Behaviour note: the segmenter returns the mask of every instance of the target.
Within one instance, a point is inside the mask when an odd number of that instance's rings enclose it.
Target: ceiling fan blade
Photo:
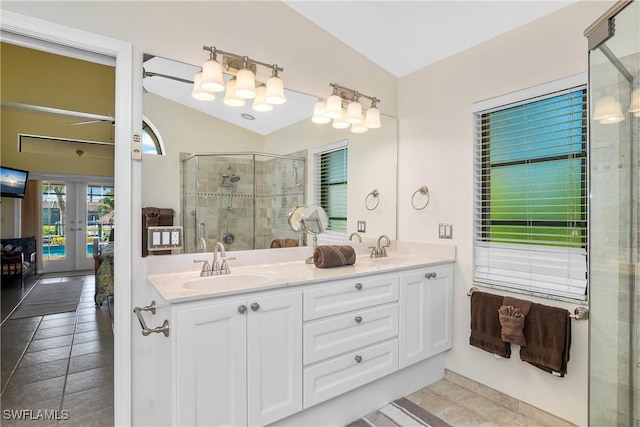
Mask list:
[[[5,101],[1,102],[2,107],[13,108],[38,112],[74,117],[96,121],[114,122],[115,119],[111,116],[100,115],[96,114],[81,112],[50,107],[40,106],[36,105]]]

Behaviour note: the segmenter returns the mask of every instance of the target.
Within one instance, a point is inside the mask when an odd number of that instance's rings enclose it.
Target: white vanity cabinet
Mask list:
[[[400,273],[387,273],[378,275],[337,281],[304,292],[303,298],[304,302],[304,407],[307,408],[392,373],[398,370],[398,294]]]
[[[288,292],[264,296],[249,294],[245,297],[227,298],[222,302],[216,299],[171,304],[171,358],[164,367],[170,372],[172,388],[170,424],[179,426],[265,425],[302,410],[302,292]],[[159,374],[157,366],[154,373]]]
[[[453,312],[453,263],[434,267],[427,267],[405,272],[400,278],[400,315],[399,348],[399,365],[400,369],[452,348]]]

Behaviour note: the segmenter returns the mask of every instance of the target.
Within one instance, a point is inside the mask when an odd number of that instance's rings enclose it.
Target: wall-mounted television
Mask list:
[[[0,169],[0,192],[2,197],[25,198],[25,189],[29,172],[27,171],[2,166]]]

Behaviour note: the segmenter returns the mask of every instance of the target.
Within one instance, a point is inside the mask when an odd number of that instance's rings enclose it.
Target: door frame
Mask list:
[[[133,83],[133,47],[130,43],[15,13],[3,9],[0,20],[3,33],[29,37],[36,42],[29,47],[45,50],[44,46],[56,45],[98,55],[115,58],[115,114],[116,120],[115,127],[114,186],[118,199],[115,211],[115,220],[118,225],[115,230],[114,252],[119,255],[115,258],[114,275],[114,298],[119,302],[115,304],[114,319],[114,425],[132,425],[131,363],[131,327],[132,317],[131,313],[132,253],[130,239],[132,235],[132,171],[131,146],[133,103],[132,87]]]

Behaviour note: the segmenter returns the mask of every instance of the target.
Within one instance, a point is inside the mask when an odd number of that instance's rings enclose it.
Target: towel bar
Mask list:
[[[576,320],[585,320],[589,319],[589,311],[588,307],[581,306],[574,308],[574,314],[570,314],[569,317]],[[474,292],[479,291],[479,288],[475,287],[471,287],[467,293],[467,296],[471,297],[471,296]]]
[[[136,315],[138,319],[142,329],[142,335],[147,336],[153,333],[163,333],[167,338],[169,335],[169,325],[168,320],[165,319],[163,325],[158,327],[153,328],[149,328],[146,323],[141,313],[141,312],[145,311],[149,311],[155,315],[156,311],[156,306],[155,301],[151,301],[151,305],[143,307],[136,307],[132,310]]]

